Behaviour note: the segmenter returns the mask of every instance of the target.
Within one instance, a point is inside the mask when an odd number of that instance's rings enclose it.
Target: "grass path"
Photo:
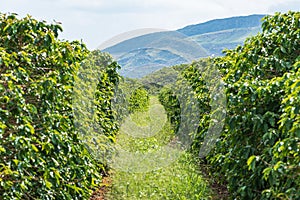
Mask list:
[[[210,199],[212,193],[208,187],[208,183],[202,178],[200,170],[194,158],[188,153],[184,151],[174,162],[170,162],[162,167],[158,168],[163,160],[156,159],[157,162],[151,162],[146,164],[141,161],[134,160],[137,156],[133,156],[133,161],[125,156],[121,157],[124,162],[124,168],[120,168],[116,169],[111,172],[112,184],[109,193],[106,195],[109,200],[153,200],[170,199],[174,200],[203,199]],[[150,114],[146,112],[142,113],[135,113],[131,115],[125,125],[121,130],[117,140],[119,146],[129,152],[135,152],[131,155],[148,155],[154,152],[160,151],[163,147],[171,141],[174,136],[171,126],[167,119],[163,108],[159,103],[156,97],[150,98]],[[134,161],[138,163],[132,163],[136,167],[131,170],[126,164]],[[134,121],[135,125],[131,126]]]

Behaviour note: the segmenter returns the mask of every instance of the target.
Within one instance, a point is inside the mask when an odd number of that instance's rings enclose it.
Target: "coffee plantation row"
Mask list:
[[[119,78],[116,72],[118,65],[112,61],[111,57],[98,51],[89,52],[83,43],[76,41],[64,41],[58,39],[58,33],[63,29],[57,24],[48,24],[36,20],[29,16],[19,20],[15,14],[0,14],[0,21],[0,199],[88,199],[93,189],[97,187],[101,181],[101,174],[105,166],[98,160],[94,158],[81,138],[79,132],[75,129],[72,103],[74,77],[81,66],[86,72],[97,66],[102,70],[98,72],[99,82],[95,97],[97,109],[97,120],[102,126],[101,134],[113,138],[118,128],[112,120],[110,108],[110,100],[113,95],[112,91]],[[77,91],[79,95],[85,96],[88,91]],[[87,79],[94,74],[83,73]]]
[[[211,96],[208,81],[215,66],[219,70],[224,86],[227,102],[226,116],[224,120],[224,126],[220,137],[215,141],[216,146],[204,159],[203,164],[210,166],[210,175],[222,184],[226,184],[232,199],[300,199],[300,86],[300,12],[290,12],[285,14],[277,13],[273,16],[266,16],[262,25],[262,32],[255,36],[247,39],[243,46],[240,46],[233,50],[227,50],[225,56],[212,59],[205,59],[194,63],[184,69],[181,73],[192,86],[198,100],[201,115],[198,132],[194,137],[194,141],[191,149],[197,156],[205,138],[208,134],[209,126],[212,121],[211,115],[219,109],[212,110],[210,103],[215,96]],[[165,89],[160,93],[160,98],[175,126],[181,123],[178,113],[180,108],[172,91]]]

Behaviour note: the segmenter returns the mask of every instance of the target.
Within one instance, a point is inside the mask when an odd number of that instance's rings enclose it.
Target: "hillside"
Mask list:
[[[261,23],[261,19],[265,16],[263,15],[250,15],[248,16],[241,16],[228,18],[220,19],[216,19],[206,22],[194,25],[190,25],[178,30],[177,31],[188,36],[192,36],[202,34],[216,32],[224,30],[235,29],[247,28],[252,27],[260,27]]]
[[[209,54],[205,49],[200,46],[194,41],[189,39],[184,35],[178,32],[174,31],[164,32],[153,33],[141,36],[127,40],[104,50],[114,56],[114,57],[122,67],[120,74],[127,77],[134,78],[139,78],[144,76],[155,71],[164,67],[171,66],[179,64],[186,63],[199,58],[207,57]]]
[[[261,20],[264,15],[252,15],[248,16],[234,17],[223,19],[217,19],[194,25],[190,25],[175,31],[158,32],[144,35],[126,40],[103,50],[104,51],[110,53],[119,62],[122,67],[120,71],[121,75],[132,78],[140,78],[146,75],[164,67],[187,63],[193,60],[213,55],[218,56],[222,55],[222,51],[225,49],[233,49],[238,45],[242,45],[247,37],[257,34],[260,30]]]

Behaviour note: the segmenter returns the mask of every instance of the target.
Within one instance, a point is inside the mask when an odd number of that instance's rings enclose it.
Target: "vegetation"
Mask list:
[[[165,87],[160,91],[159,96],[159,100],[164,107],[166,111],[168,118],[170,121],[170,122],[176,131],[178,130],[180,122],[180,113],[181,115],[180,103],[177,96],[172,89],[168,87]]]
[[[299,151],[300,147],[299,138],[300,129],[299,96],[300,43],[299,39],[300,29],[300,12],[290,12],[285,14],[277,13],[273,16],[265,17],[262,27],[262,33],[248,39],[243,46],[240,46],[233,50],[226,52],[226,56],[214,59],[214,65],[218,67],[221,72],[225,85],[227,100],[227,115],[221,138],[217,141],[216,146],[206,158],[206,163],[211,166],[211,172],[214,177],[219,177],[220,181],[228,186],[232,199],[296,199],[300,197],[299,188],[300,184],[299,167],[300,160]],[[208,86],[201,72],[203,68],[209,66],[210,60],[204,60],[192,65],[182,72],[184,76],[194,88],[195,94],[199,102],[201,117],[199,123],[199,129],[191,149],[198,151],[208,131],[211,122],[210,105],[211,97],[208,93]]]
[[[121,127],[120,132],[117,138],[117,142],[123,149],[133,153],[134,157],[138,156],[138,152],[143,155],[143,163],[132,163],[130,156],[123,157],[121,154],[120,156],[124,163],[129,160],[128,168],[126,168],[127,164],[122,164],[122,169],[114,170],[111,173],[113,181],[108,195],[109,199],[128,199],[132,200],[145,199],[153,199],[157,200],[162,199],[210,199],[211,192],[208,187],[206,181],[202,178],[199,166],[197,166],[197,161],[190,153],[182,153],[178,160],[174,160],[165,166],[161,166],[160,159],[159,157],[152,165],[147,166],[147,155],[158,152],[166,145],[174,139],[174,131],[169,121],[164,121],[161,117],[167,114],[163,112],[159,112],[160,117],[154,117],[152,120],[153,114],[149,117],[149,112],[146,111],[142,112],[135,112],[128,116],[139,128],[150,126],[152,130],[156,129],[155,125],[161,123],[163,127],[159,127],[156,132],[147,137],[139,138],[135,136],[144,134],[139,131],[134,131],[131,124],[129,128],[131,129],[130,135],[127,134],[128,130]],[[150,97],[150,110],[154,109],[157,110],[159,104],[164,112],[163,107],[159,103],[157,97]],[[134,164],[140,170],[131,170]],[[126,122],[121,126],[126,126],[127,120]]]
[[[213,179],[228,187],[231,199],[299,199],[300,195],[300,43],[300,12],[289,12],[284,14],[277,13],[273,16],[266,16],[262,24],[262,32],[246,40],[244,45],[224,52],[224,57],[202,59],[189,65],[179,65],[161,70],[145,77],[139,81],[120,77],[117,71],[120,67],[109,54],[97,50],[91,52],[80,42],[59,40],[58,35],[62,28],[57,24],[49,24],[35,20],[29,16],[19,20],[15,14],[0,14],[0,199],[88,199],[95,188],[99,187],[103,174],[108,170],[106,157],[112,158],[112,151],[119,148],[124,149],[114,162],[122,161],[125,165],[111,173],[113,181],[108,197],[114,199],[211,199],[214,195],[201,175],[200,165],[209,166],[209,172]],[[170,164],[165,156],[174,153],[170,150],[182,139],[187,140],[189,136],[193,140],[188,143],[189,152],[175,151],[179,159]],[[211,135],[211,127],[221,129],[221,136],[207,143],[205,139]],[[201,147],[206,144],[214,145],[210,152],[201,153]],[[171,145],[169,151],[161,153],[160,158],[151,156],[160,151],[167,145]],[[223,97],[227,100],[226,117],[224,107],[218,104],[218,100]],[[224,122],[224,127],[211,126],[217,122]],[[144,160],[136,163],[131,163],[140,156]],[[204,157],[199,166],[199,155]],[[176,90],[170,83],[176,81]],[[214,72],[220,70],[220,76]],[[152,158],[148,163],[147,156]]]
[[[100,52],[98,49],[89,53],[87,58],[83,61],[75,79],[75,83],[73,97],[73,105],[75,124],[76,129],[80,134],[82,140],[86,143],[88,148],[95,158],[100,158],[99,162],[104,162],[103,157],[103,153],[108,150],[111,145],[114,141],[119,128],[119,123],[116,112],[117,108],[114,109],[112,100],[115,96],[116,87],[121,79],[116,70],[120,67],[112,58],[109,54]]]
[[[144,88],[136,88],[131,94],[129,100],[129,110],[130,112],[145,111],[149,110],[149,106],[150,100],[148,93]]]
[[[59,25],[40,22],[28,16],[19,20],[15,14],[0,14],[0,21],[0,156],[0,189],[1,199],[87,199],[92,191],[100,182],[103,165],[92,157],[81,138],[80,134],[76,131],[73,121],[72,101],[74,78],[82,60],[86,58],[89,53],[84,44],[77,41],[70,42],[57,39],[59,33],[62,29]],[[99,94],[111,92],[107,80],[116,83],[115,66],[106,69],[98,86]],[[106,104],[103,104],[103,96],[96,95],[101,106],[98,107],[98,116],[102,119],[109,115]],[[91,55],[97,56],[100,52],[95,52]],[[105,96],[106,102],[111,96]],[[112,130],[105,129],[107,134]]]
[[[228,52],[225,57],[216,60],[216,64],[223,72],[227,90],[228,102],[228,113],[223,138],[218,144],[215,154],[209,161],[220,173],[224,174],[232,195],[242,198],[257,199],[297,199],[300,195],[299,165],[300,161],[299,151],[300,147],[299,136],[299,97],[300,37],[300,12],[291,12],[267,17],[262,25],[263,32],[247,40],[244,46]]]
[[[143,199],[156,200],[165,199],[169,200],[178,199],[180,200],[193,199],[197,200],[212,199],[213,194],[211,192],[207,182],[203,178],[201,175],[201,169],[197,168],[197,163],[191,154],[185,154],[180,157],[180,159],[166,167],[149,172],[141,173],[136,173],[119,171],[112,175],[113,181],[110,192],[107,196],[111,199],[122,200],[138,200]]]

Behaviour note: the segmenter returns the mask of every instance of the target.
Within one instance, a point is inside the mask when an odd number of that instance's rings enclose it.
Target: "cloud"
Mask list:
[[[141,13],[158,12],[166,9],[170,9],[171,8],[173,4],[168,4],[170,5],[160,2],[159,4],[156,0],[152,1],[130,0],[116,0],[112,1],[102,0],[61,0],[71,8],[80,11],[86,12],[87,11],[91,12],[106,13],[113,14],[134,13]]]
[[[187,25],[201,23],[212,19],[229,17],[233,16],[255,14],[269,14],[278,11],[284,11],[292,9],[299,10],[299,3],[295,0],[287,0],[284,2],[281,0],[194,0],[1,0],[0,8],[1,12],[15,12],[24,15],[28,13],[35,18],[46,20],[52,22],[54,20],[62,22],[64,30],[62,37],[70,40],[79,39],[83,39],[89,48],[96,48],[103,42],[121,33],[142,28],[157,28],[173,30]]]
[[[295,11],[300,11],[300,2],[298,1],[292,0],[294,1],[290,1],[282,2],[280,3],[275,5],[271,5],[268,10],[270,13],[279,12],[286,12],[290,10]]]

